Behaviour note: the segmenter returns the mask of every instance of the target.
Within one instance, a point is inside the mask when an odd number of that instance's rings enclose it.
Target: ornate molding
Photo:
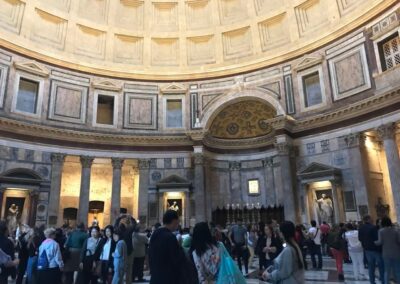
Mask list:
[[[397,124],[395,123],[390,123],[381,126],[376,129],[378,136],[381,140],[395,139],[396,132],[397,128]]]
[[[82,166],[82,168],[91,168],[92,165],[94,160],[94,157],[86,156],[80,156],[80,162]]]
[[[65,154],[57,153],[52,153],[51,156],[51,162],[54,164],[60,164],[62,165],[64,163],[66,155]]]
[[[273,167],[273,157],[269,157],[264,159],[262,161],[264,167]]]
[[[140,159],[139,158],[138,163],[139,170],[149,170],[150,168],[150,159]]]
[[[363,146],[365,145],[365,141],[366,137],[365,134],[361,133],[352,133],[343,137],[344,141],[345,142],[347,147],[350,148],[354,147]]]
[[[193,156],[194,160],[194,164],[197,165],[203,165],[205,162],[205,158],[203,154],[201,153],[194,153]]]
[[[122,90],[122,85],[120,84],[118,84],[110,80],[100,80],[102,81],[97,81],[92,83],[92,86],[97,89],[107,90],[111,91],[115,91],[118,92]]]
[[[241,163],[237,161],[232,161],[234,162],[229,162],[229,169],[232,171],[240,171],[241,167]]]
[[[112,158],[111,161],[113,169],[121,169],[123,165],[124,161],[124,159],[120,158]]]
[[[31,60],[32,61],[20,62],[14,62],[14,64],[15,68],[21,70],[34,74],[38,75],[42,77],[48,77],[50,73],[50,71],[46,68],[39,64],[35,61]]]
[[[275,141],[274,146],[278,153],[278,155],[288,155],[292,152],[293,148],[293,146],[287,142],[276,142]]]

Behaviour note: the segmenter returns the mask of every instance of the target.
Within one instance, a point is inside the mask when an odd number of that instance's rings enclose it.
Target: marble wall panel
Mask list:
[[[157,129],[157,94],[151,94],[153,95],[148,94],[144,95],[136,93],[131,93],[127,92],[125,95],[124,128],[140,129]]]

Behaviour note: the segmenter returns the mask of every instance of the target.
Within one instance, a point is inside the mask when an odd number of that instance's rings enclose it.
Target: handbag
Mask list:
[[[306,245],[309,250],[313,250],[314,249],[316,245],[314,239],[315,241],[315,239],[318,234],[319,228],[317,228],[317,230],[313,238],[310,238],[305,241]]]
[[[219,243],[218,246],[220,250],[221,254],[220,259],[220,265],[216,284],[246,284],[246,281],[238,267],[234,261],[231,257],[222,243]]]

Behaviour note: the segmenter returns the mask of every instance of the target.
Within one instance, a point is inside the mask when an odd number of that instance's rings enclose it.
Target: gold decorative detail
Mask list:
[[[210,135],[216,138],[225,139],[237,139],[252,138],[267,135],[273,130],[268,121],[276,116],[276,111],[271,107],[256,101],[245,101],[233,104],[227,107],[220,112],[213,121],[210,128]]]
[[[50,71],[46,68],[39,64],[35,61],[27,61],[25,62],[14,62],[14,64],[15,68],[21,70],[37,75],[44,77],[48,77],[50,73]]]

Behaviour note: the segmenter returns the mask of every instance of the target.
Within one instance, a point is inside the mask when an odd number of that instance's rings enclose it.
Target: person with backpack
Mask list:
[[[331,254],[335,260],[337,270],[338,274],[338,280],[343,283],[344,279],[343,264],[347,245],[346,241],[344,237],[345,230],[336,225],[331,229],[327,236],[327,245],[331,252]]]
[[[347,223],[346,226],[345,238],[347,242],[348,251],[353,265],[353,271],[355,280],[364,280],[368,278],[365,276],[364,259],[364,254],[361,242],[359,240],[359,235],[357,230],[352,223]]]
[[[39,247],[37,267],[37,284],[47,284],[51,283],[53,284],[57,284],[61,283],[61,272],[64,266],[63,262],[60,248],[58,243],[54,240],[56,236],[56,230],[53,228],[49,228],[44,231],[45,239]]]
[[[311,227],[308,232],[307,247],[311,256],[312,264],[314,269],[322,270],[322,261],[321,240],[321,232],[320,228],[317,227],[317,224],[315,220],[311,220]],[[317,254],[318,260],[318,265],[317,265],[315,257]]]

